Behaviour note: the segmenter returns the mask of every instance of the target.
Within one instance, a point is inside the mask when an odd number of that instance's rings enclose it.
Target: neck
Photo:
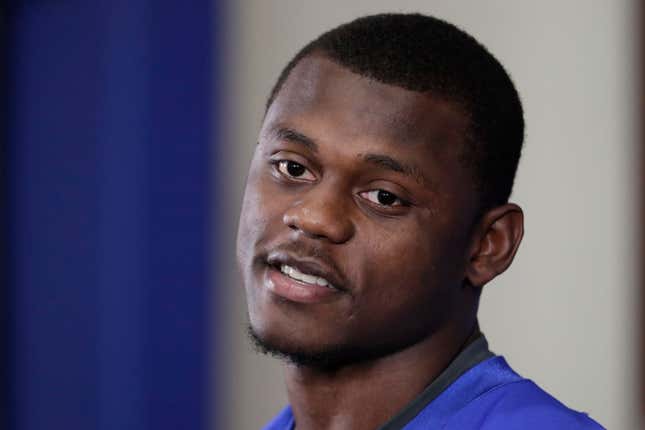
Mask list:
[[[450,363],[459,352],[480,335],[476,321],[467,328],[448,327],[397,353],[368,362],[347,366],[331,372],[304,366],[287,365],[286,380],[288,395],[298,430],[319,429],[353,429],[357,430],[378,428],[403,408],[425,389]]]

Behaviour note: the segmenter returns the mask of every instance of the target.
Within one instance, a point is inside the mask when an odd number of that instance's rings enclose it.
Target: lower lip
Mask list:
[[[340,295],[341,291],[327,287],[318,285],[306,284],[293,279],[287,276],[273,267],[268,267],[265,282],[266,288],[274,294],[290,301],[301,303],[317,303],[332,300]]]

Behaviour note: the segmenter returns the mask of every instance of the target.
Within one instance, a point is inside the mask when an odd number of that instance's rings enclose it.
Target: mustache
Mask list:
[[[307,257],[319,260],[323,263],[330,266],[335,269],[337,268],[334,260],[322,247],[305,242],[286,242],[286,243],[279,245],[272,249],[272,251],[281,251],[286,252],[298,257]]]

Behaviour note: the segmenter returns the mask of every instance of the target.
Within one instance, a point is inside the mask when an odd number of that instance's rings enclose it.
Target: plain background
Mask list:
[[[639,429],[637,418],[637,256],[636,213],[639,195],[636,185],[637,164],[636,3],[629,1],[581,0],[575,1],[397,1],[351,1],[243,0],[230,6],[231,93],[228,137],[232,162],[222,174],[229,177],[227,227],[217,246],[232,250],[246,172],[261,122],[265,98],[283,66],[304,44],[324,31],[359,16],[379,12],[420,12],[443,18],[472,34],[502,62],[513,78],[523,101],[527,126],[525,147],[512,200],[524,207],[527,233],[511,269],[484,289],[479,320],[493,350],[505,356],[512,366],[569,406],[588,413],[609,429]],[[245,338],[246,310],[232,252],[228,252],[231,270],[217,275],[229,294],[225,313],[217,322],[226,329],[225,347],[231,353],[216,382],[228,414],[217,417],[218,428],[258,429],[286,403],[280,363],[254,353]]]

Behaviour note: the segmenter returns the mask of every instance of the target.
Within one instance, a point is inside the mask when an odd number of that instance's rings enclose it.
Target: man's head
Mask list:
[[[266,106],[268,110],[293,68],[302,58],[319,53],[357,74],[378,81],[414,91],[428,93],[451,102],[470,120],[465,132],[466,142],[462,153],[463,161],[471,168],[476,185],[480,187],[482,208],[486,208],[506,202],[511,192],[524,137],[524,124],[522,107],[513,83],[500,63],[476,40],[453,25],[435,18],[421,15],[382,14],[361,18],[328,31],[302,48],[283,70],[269,95]]]
[[[522,109],[515,89],[501,65],[474,39],[447,23],[419,15],[381,15],[363,18],[336,28],[310,43],[287,65],[271,93],[247,184],[238,237],[238,258],[246,289],[252,330],[260,344],[303,364],[337,366],[390,354],[445,330],[461,335],[475,325],[480,287],[509,266],[522,236],[522,212],[516,205],[507,204],[523,140]]]

